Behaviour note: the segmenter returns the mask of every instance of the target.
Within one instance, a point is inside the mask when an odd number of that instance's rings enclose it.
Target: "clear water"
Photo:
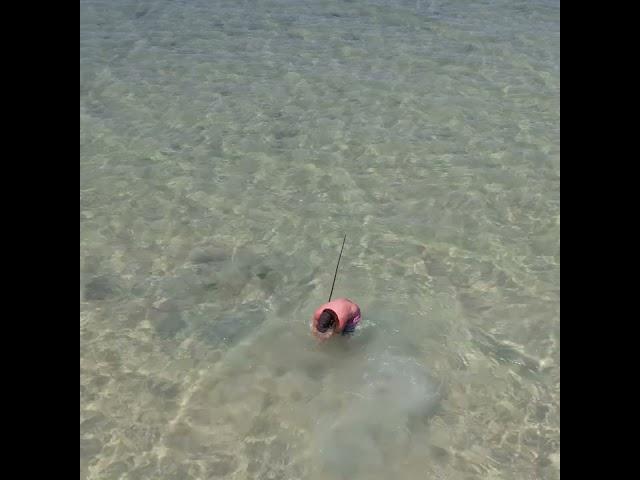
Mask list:
[[[80,120],[81,124],[80,243],[80,476],[87,479],[555,479],[559,477],[559,1],[180,1],[80,0]],[[328,295],[343,232],[348,236],[334,295],[352,297],[362,307],[363,323],[353,338],[317,346],[307,330],[310,314]]]

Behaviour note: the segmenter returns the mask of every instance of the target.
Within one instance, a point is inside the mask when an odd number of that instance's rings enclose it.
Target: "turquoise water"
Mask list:
[[[415,479],[559,479],[559,225],[559,1],[165,1],[80,1],[80,267],[80,476],[87,479]],[[317,346],[307,327],[313,310],[327,299],[344,231],[348,234],[334,295],[352,297],[361,307],[364,321],[353,338]]]

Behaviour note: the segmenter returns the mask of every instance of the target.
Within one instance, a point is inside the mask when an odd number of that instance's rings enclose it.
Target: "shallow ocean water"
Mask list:
[[[180,1],[80,0],[80,476],[87,479],[347,479],[559,479],[559,287],[559,1]],[[347,296],[360,304],[364,320],[353,337],[318,346],[309,335],[309,315],[327,299],[344,231],[348,236],[333,297]]]

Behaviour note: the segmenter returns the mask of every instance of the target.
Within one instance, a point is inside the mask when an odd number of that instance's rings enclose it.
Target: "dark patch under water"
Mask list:
[[[111,279],[105,276],[100,276],[92,279],[85,285],[84,292],[85,300],[91,301],[96,300],[104,300],[112,296],[116,293],[116,285]]]

